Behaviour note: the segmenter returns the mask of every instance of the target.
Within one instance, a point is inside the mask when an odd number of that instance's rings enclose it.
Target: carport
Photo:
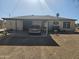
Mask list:
[[[31,25],[40,25],[41,29],[41,35],[43,35],[47,36],[48,34],[48,21],[47,20],[43,20],[37,19],[39,20],[35,19],[32,19],[32,22],[31,19],[27,20],[28,19],[24,19],[23,22],[23,30],[26,29],[24,30],[28,30],[29,27],[31,27]]]
[[[33,22],[35,21],[35,22],[38,22],[39,23],[41,22],[41,30],[43,30],[41,31],[41,35],[47,36],[48,35],[48,24],[50,23],[46,19],[3,18],[4,20],[6,20],[6,23],[8,22],[8,25],[7,24],[5,26],[7,28],[8,31],[9,29],[14,29],[16,33],[16,31],[23,31],[23,28],[24,26],[23,23],[24,23],[24,20],[26,20],[27,23],[28,23],[28,21],[32,21]],[[11,28],[7,28],[7,26]],[[9,26],[8,25],[9,25]]]

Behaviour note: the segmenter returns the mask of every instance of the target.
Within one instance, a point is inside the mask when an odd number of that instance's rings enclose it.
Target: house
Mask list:
[[[28,31],[26,30],[31,27],[33,25],[40,25],[41,27],[45,27],[46,28],[46,32],[48,35],[48,31],[53,30],[59,29],[61,31],[65,30],[68,31],[75,31],[75,21],[77,20],[73,19],[65,18],[61,17],[51,16],[47,15],[49,16],[38,16],[33,15],[29,16],[20,16],[16,17],[2,18],[2,19],[6,20],[6,29],[9,30],[11,29],[16,30],[23,31],[24,30]]]

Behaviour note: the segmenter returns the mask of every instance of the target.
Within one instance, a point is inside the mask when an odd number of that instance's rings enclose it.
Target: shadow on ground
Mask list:
[[[6,45],[10,46],[8,45],[13,46],[59,46],[50,36],[48,37],[13,37],[6,39],[1,39],[0,41],[0,45]]]

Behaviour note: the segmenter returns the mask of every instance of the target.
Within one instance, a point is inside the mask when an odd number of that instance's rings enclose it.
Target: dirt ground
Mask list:
[[[12,45],[13,46],[9,45],[11,46],[5,45],[0,45],[0,59],[79,59],[79,34],[60,34],[56,35],[56,34],[51,35],[53,34],[50,35],[53,40],[55,40],[58,45],[59,43],[59,46],[20,46],[20,45],[18,46]]]

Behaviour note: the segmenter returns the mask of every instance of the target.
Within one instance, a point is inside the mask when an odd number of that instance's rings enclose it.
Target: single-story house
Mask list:
[[[71,31],[75,31],[75,21],[77,20],[73,19],[65,18],[61,17],[51,16],[47,15],[49,16],[38,16],[33,15],[29,16],[19,16],[15,17],[3,18],[2,19],[6,20],[6,29],[9,30],[11,29],[16,30],[21,30],[22,31],[28,29],[30,26],[35,25],[40,25],[42,27],[46,27],[46,31],[48,34],[48,31],[55,29],[60,29],[62,32],[62,30]]]

